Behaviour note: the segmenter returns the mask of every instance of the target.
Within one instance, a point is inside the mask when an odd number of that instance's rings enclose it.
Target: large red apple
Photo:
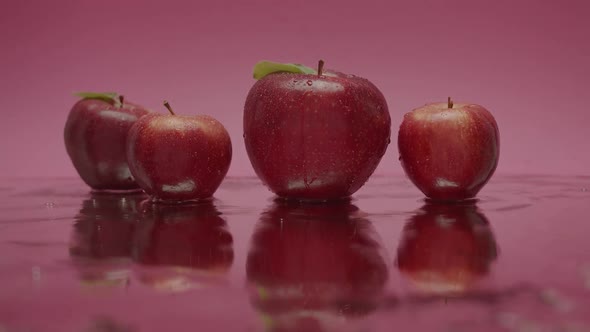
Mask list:
[[[376,232],[369,221],[359,216],[359,210],[348,202],[310,205],[276,201],[269,210],[263,213],[253,236],[247,260],[247,276],[252,294],[252,303],[272,326],[272,331],[315,331],[325,325],[343,323],[342,318],[366,315],[376,307],[388,276],[388,271],[382,255],[382,249],[376,237]]]
[[[429,104],[405,114],[398,136],[399,159],[405,172],[411,181],[428,197],[434,200],[448,201],[474,198],[492,176],[498,164],[499,152],[499,133],[497,124],[491,113],[482,106],[474,104],[455,104],[449,99],[448,103],[439,103]]]
[[[444,294],[461,293],[473,286],[489,273],[491,264],[497,257],[497,249],[495,240],[486,218],[477,208],[475,204],[427,204],[411,218],[404,228],[401,241],[397,253],[397,265],[400,271],[411,280],[418,289],[427,293]]]
[[[80,273],[80,279],[84,284],[95,286],[99,285],[116,286],[126,285],[131,264],[131,257],[132,241],[136,226],[141,217],[139,204],[148,197],[142,194],[113,195],[101,193],[93,193],[90,197],[84,200],[81,208],[75,219],[69,253],[75,267]]]
[[[390,141],[390,117],[385,98],[376,86],[364,78],[329,70],[323,70],[321,61],[317,71],[301,65],[275,63],[263,61],[254,66],[254,77],[259,79],[250,90],[244,107],[244,137],[247,153],[257,175],[270,190],[282,197],[310,200],[326,200],[347,197],[363,186],[378,165]]]
[[[98,190],[127,190],[139,188],[129,170],[126,157],[125,146],[129,129],[139,118],[151,112],[141,106],[124,101],[122,97],[114,93],[79,93],[83,99],[77,102],[70,111],[64,130],[64,139],[67,152],[76,170],[84,182],[92,188]]]
[[[225,176],[229,168],[232,155],[232,148],[229,134],[221,123],[212,117],[207,115],[180,116],[174,114],[169,105],[165,103],[171,114],[151,114],[140,119],[130,130],[127,145],[127,157],[131,172],[142,189],[156,200],[167,201],[183,201],[210,198],[218,188]]]
[[[149,270],[145,268],[139,270],[139,280],[158,289],[170,291],[180,291],[219,281],[219,276],[225,274],[233,263],[233,239],[227,228],[226,222],[212,202],[206,201],[192,204],[172,205],[155,204],[151,202],[146,202],[143,211],[143,219],[136,232],[134,242],[134,260],[145,267],[155,267]]]

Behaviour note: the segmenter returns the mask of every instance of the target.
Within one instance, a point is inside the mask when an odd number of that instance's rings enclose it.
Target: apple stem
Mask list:
[[[452,97],[448,97],[448,107],[449,109],[453,108],[453,102],[451,98]]]
[[[119,96],[120,108],[124,107],[123,106],[124,102],[124,96],[122,95]]]
[[[321,76],[323,71],[324,63],[324,61],[323,60],[319,60],[318,65],[318,71],[317,69],[318,76]]]
[[[175,115],[175,114],[172,109],[169,103],[167,102],[169,101],[164,101],[164,103],[163,103],[166,108],[167,108],[170,113],[170,114]]]

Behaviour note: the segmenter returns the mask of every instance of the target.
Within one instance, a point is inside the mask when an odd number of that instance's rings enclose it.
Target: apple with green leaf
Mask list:
[[[113,93],[100,93],[84,92],[77,94],[81,99],[74,105],[69,114],[64,130],[64,139],[67,152],[78,174],[87,185],[96,190],[130,190],[139,188],[129,170],[126,155],[126,142],[129,129],[139,118],[151,112],[147,109],[124,100],[123,96]]]
[[[480,105],[464,103],[456,104],[449,98],[447,103],[432,103],[416,109],[406,114],[400,127],[398,137],[399,160],[409,179],[430,199],[441,201],[457,201],[474,198],[493,175],[498,164],[500,143],[498,125],[490,112]]]
[[[155,200],[173,202],[200,200],[211,198],[223,180],[229,168],[232,156],[232,146],[228,132],[220,122],[208,115],[194,115],[190,116],[176,115],[168,103],[164,103],[170,114],[154,113],[143,117],[135,123],[130,130],[127,142],[127,158],[131,172],[141,188]]]
[[[297,64],[285,64],[263,61],[254,66],[254,77],[257,81],[250,90],[245,103],[243,120],[245,146],[252,165],[257,175],[270,190],[280,197],[307,200],[327,200],[348,197],[361,188],[376,169],[390,141],[391,122],[385,98],[376,86],[364,78],[331,70],[323,70],[323,61],[319,61],[318,70]]]

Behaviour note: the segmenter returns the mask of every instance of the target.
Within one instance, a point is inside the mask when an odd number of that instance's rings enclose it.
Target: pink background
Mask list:
[[[76,100],[70,93],[81,90],[118,91],[132,101],[163,111],[161,100],[168,99],[179,114],[207,113],[219,119],[231,134],[235,154],[229,175],[253,175],[242,141],[242,114],[245,97],[252,83],[252,65],[262,59],[303,63],[313,66],[322,57],[330,68],[366,77],[378,86],[386,96],[392,117],[392,142],[377,173],[402,173],[397,157],[397,129],[404,113],[427,102],[444,100],[450,94],[455,100],[482,104],[493,112],[499,124],[502,144],[499,173],[541,173],[590,174],[589,138],[590,118],[585,99],[590,88],[590,1],[484,1],[462,0],[434,1],[276,1],[113,1],[28,1],[2,0],[0,15],[0,95],[2,99],[2,118],[0,122],[0,176],[76,176],[65,151],[62,133],[68,111]]]

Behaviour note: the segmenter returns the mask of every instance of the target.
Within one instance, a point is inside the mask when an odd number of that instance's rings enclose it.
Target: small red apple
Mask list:
[[[388,271],[382,255],[383,251],[376,237],[376,233],[369,220],[362,218],[357,208],[348,202],[325,204],[305,204],[277,201],[262,215],[254,233],[247,261],[247,277],[252,293],[252,304],[270,321],[277,331],[297,330],[316,331],[313,327],[342,321],[342,317],[364,316],[375,309],[388,277]]]
[[[146,267],[154,267],[154,269],[139,269],[139,279],[143,282],[161,290],[172,291],[181,291],[205,284],[215,283],[219,280],[219,276],[225,274],[232,265],[234,256],[233,249],[233,239],[227,228],[227,224],[211,200],[192,204],[171,205],[155,204],[151,202],[146,202],[143,210],[143,219],[136,232],[134,242],[134,261]]]
[[[449,97],[448,103],[437,103],[425,105],[406,114],[400,127],[398,139],[399,159],[405,172],[411,181],[428,197],[434,200],[448,201],[469,199],[475,197],[492,176],[498,164],[499,152],[499,133],[497,124],[491,113],[481,106],[474,104],[454,104]]]
[[[386,101],[379,89],[369,81],[363,78],[334,71],[324,70],[322,60],[317,71],[301,65],[275,63],[264,61],[254,67],[254,77],[258,80],[250,90],[244,107],[244,137],[247,153],[257,175],[270,190],[281,197],[309,200],[326,200],[348,197],[362,187],[377,167],[390,141],[391,122]]]
[[[98,190],[127,190],[139,188],[129,170],[126,157],[125,146],[129,129],[139,118],[151,112],[141,106],[124,101],[122,96],[115,93],[81,93],[77,95],[83,98],[74,105],[69,114],[64,130],[64,139],[67,152],[76,170],[84,182],[92,188]]]
[[[94,286],[102,285],[113,286],[126,285],[131,264],[131,257],[132,241],[137,222],[141,217],[139,206],[140,202],[148,197],[142,194],[136,194],[114,195],[102,193],[92,193],[91,197],[83,201],[81,208],[75,219],[69,253],[75,267],[80,273],[80,279],[84,284]]]
[[[167,201],[179,201],[196,200],[210,198],[218,188],[225,176],[229,168],[232,155],[232,148],[229,135],[223,125],[211,116],[205,115],[183,116],[174,114],[168,103],[164,102],[171,114],[151,114],[140,119],[130,130],[127,145],[127,157],[131,172],[142,189],[156,200]]]
[[[401,241],[397,253],[397,265],[400,271],[410,279],[418,289],[429,293],[444,294],[461,293],[473,286],[477,281],[489,274],[491,264],[497,257],[497,249],[495,240],[486,218],[477,208],[475,204],[427,204],[411,218],[404,228]]]

